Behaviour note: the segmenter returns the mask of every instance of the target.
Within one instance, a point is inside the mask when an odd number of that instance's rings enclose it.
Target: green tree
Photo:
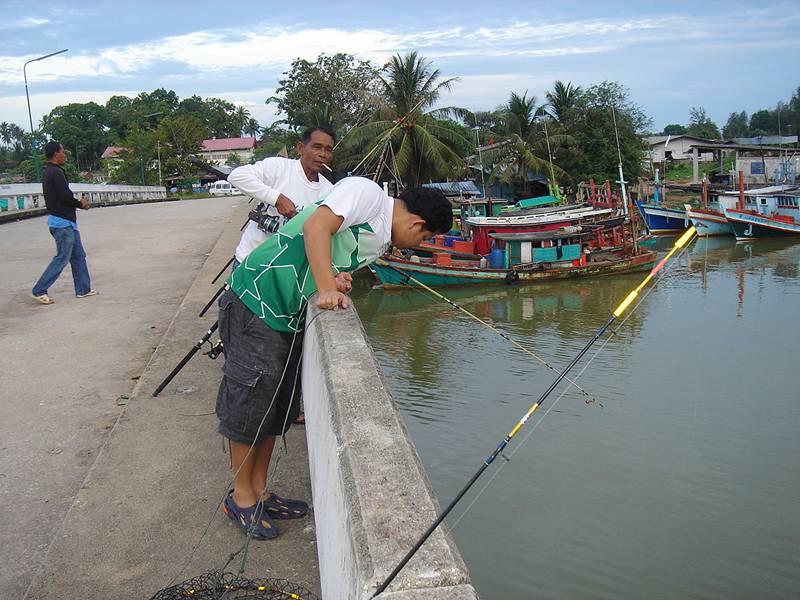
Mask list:
[[[722,131],[723,137],[727,139],[739,137],[748,137],[749,135],[748,117],[745,111],[735,112],[730,113],[729,117]]]
[[[42,119],[41,130],[52,139],[58,140],[64,147],[73,153],[73,157],[78,168],[89,168],[96,169],[99,165],[100,157],[110,142],[107,124],[108,119],[105,107],[92,102],[86,103],[74,103],[56,107]]]
[[[320,54],[314,63],[300,58],[293,61],[291,68],[279,82],[276,95],[268,99],[266,103],[275,103],[279,111],[285,115],[284,123],[294,130],[302,130],[309,126],[322,125],[331,127],[341,136],[353,127],[364,122],[376,104],[376,100],[381,88],[377,69],[367,61],[358,61],[350,54],[338,53],[333,55]]]
[[[441,79],[440,71],[414,51],[404,56],[393,56],[386,68],[386,76],[379,77],[382,88],[379,108],[373,113],[372,121],[353,130],[349,137],[347,148],[361,150],[359,164],[374,165],[378,177],[387,163],[401,186],[415,186],[429,180],[461,175],[466,168],[462,156],[474,147],[470,138],[441,124],[438,119],[451,115],[458,116],[466,114],[465,110],[452,107],[424,112],[437,101],[443,91],[450,89],[456,78]]]
[[[7,122],[2,122],[0,125],[0,140],[6,145],[10,145],[14,138],[12,134],[11,125]]]
[[[604,81],[586,89],[576,107],[575,121],[569,132],[574,143],[554,151],[555,161],[577,181],[593,178],[598,181],[618,179],[618,155],[614,123],[615,116],[625,177],[629,181],[635,181],[642,172],[642,157],[646,149],[642,136],[651,126],[651,121],[639,107],[630,101],[628,90],[617,82]]]
[[[688,133],[688,130],[686,126],[678,124],[669,124],[664,127],[662,134],[665,135],[669,135],[673,136],[678,135],[683,135]]]
[[[238,132],[237,137],[241,135],[244,131],[246,127],[251,116],[250,112],[243,106],[237,106],[234,111],[233,117],[235,120],[238,127]]]
[[[579,86],[573,86],[572,82],[564,83],[559,80],[554,82],[553,91],[545,93],[548,103],[545,109],[550,116],[557,122],[563,126],[569,126],[575,116],[575,112],[583,89]]]
[[[206,139],[207,131],[197,118],[189,116],[174,116],[162,119],[156,129],[146,129],[134,128],[123,142],[124,151],[119,155],[120,161],[110,177],[112,183],[126,183],[136,185],[142,184],[142,171],[147,185],[158,185],[157,157],[160,152],[163,176],[165,180],[174,178],[187,179],[194,176],[195,169],[190,159],[201,150],[203,138]]]
[[[248,118],[244,128],[243,127],[243,132],[249,134],[250,136],[255,138],[261,131],[262,129],[257,120],[253,118]]]
[[[752,113],[750,120],[750,126],[751,134],[755,136],[768,135],[772,135],[777,133],[777,112],[764,109]]]
[[[522,95],[512,92],[503,112],[508,134],[498,146],[483,153],[482,160],[490,168],[489,183],[497,180],[514,186],[517,196],[526,197],[530,196],[529,178],[530,174],[539,174],[551,179],[555,175],[560,178],[567,177],[567,173],[556,164],[552,164],[552,173],[547,149],[548,137],[551,145],[551,150],[569,142],[570,138],[565,134],[553,132],[552,136],[544,134],[545,123],[539,118],[548,116],[543,106],[537,106],[537,100],[535,96],[528,97],[527,91]],[[549,126],[551,130],[556,121],[552,120]]]
[[[687,129],[687,133],[694,136],[711,140],[721,138],[720,132],[717,126],[707,115],[704,107],[692,107],[690,111],[690,122]]]

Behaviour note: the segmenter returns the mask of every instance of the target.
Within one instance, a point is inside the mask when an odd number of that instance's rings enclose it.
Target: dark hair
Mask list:
[[[51,159],[54,155],[56,153],[63,147],[58,141],[52,140],[46,144],[44,148],[45,156],[47,160]]]
[[[320,131],[330,136],[333,140],[335,145],[336,141],[336,136],[334,131],[331,127],[325,126],[314,126],[306,129],[303,133],[301,137],[302,143],[304,144],[308,143],[311,139],[312,134],[316,131]]]
[[[440,190],[422,187],[408,188],[397,197],[403,201],[408,211],[425,220],[424,229],[433,233],[446,233],[452,228],[453,214],[450,202]]]

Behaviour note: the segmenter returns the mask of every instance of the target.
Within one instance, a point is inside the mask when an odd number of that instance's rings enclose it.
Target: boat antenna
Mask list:
[[[623,204],[623,214],[628,217],[628,203],[626,189],[626,182],[624,177],[620,143],[614,105],[612,103],[611,109],[614,126],[618,156],[619,161],[618,166],[620,180],[619,181],[621,188]]]
[[[675,242],[672,248],[651,270],[641,283],[620,303],[606,323],[602,326],[578,353],[547,389],[519,420],[491,454],[484,460],[479,468],[450,503],[439,515],[434,522],[425,532],[389,575],[379,586],[371,598],[375,598],[385,590],[438,526],[447,516],[482,474],[503,451],[510,442],[523,427],[532,415],[544,402],[547,398],[566,377],[567,373],[575,366],[597,340],[601,338],[617,318],[621,316],[642,290],[664,266],[671,257],[681,248],[687,245],[697,232],[693,225]]]
[[[663,178],[660,201],[665,204],[666,200],[667,164],[667,148],[671,138],[671,134],[668,134],[664,147],[663,174]]]
[[[547,126],[547,117],[545,116],[543,120],[546,142],[548,151],[550,174],[551,175],[550,182],[550,193],[554,196],[561,202],[563,199],[560,194],[559,188],[557,184],[554,172],[552,155]]]

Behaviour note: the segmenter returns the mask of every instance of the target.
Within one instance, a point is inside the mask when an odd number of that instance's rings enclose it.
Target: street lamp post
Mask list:
[[[142,186],[146,185],[145,175],[144,160],[144,152],[142,146],[142,141],[141,130],[138,134],[140,162]],[[163,114],[164,111],[159,111],[142,116],[143,119],[145,119],[159,115]],[[159,157],[158,159],[159,163],[159,181],[161,178],[160,147],[160,145],[158,151]]]
[[[68,51],[68,49],[64,49],[24,62],[23,71],[25,86],[27,106],[29,115],[29,120],[31,132],[32,158],[34,163],[36,183],[40,181],[40,176],[34,130],[33,126],[28,87],[26,69],[27,65],[33,62],[37,62]]]

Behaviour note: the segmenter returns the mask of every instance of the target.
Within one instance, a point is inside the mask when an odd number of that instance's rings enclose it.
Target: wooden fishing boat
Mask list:
[[[647,270],[655,264],[657,255],[653,252],[643,250],[636,254],[624,255],[612,252],[596,253],[586,260],[557,260],[554,252],[551,262],[544,261],[504,268],[481,267],[479,261],[473,261],[453,259],[449,264],[441,264],[432,259],[417,258],[418,260],[390,255],[385,255],[370,267],[385,287],[401,287],[407,284],[402,273],[407,273],[429,286],[492,284],[503,284],[606,275]]]
[[[563,209],[559,207],[529,214],[506,214],[495,217],[470,217],[465,220],[465,229],[471,236],[475,244],[475,253],[482,255],[488,255],[494,245],[491,234],[519,233],[558,230],[564,227],[578,225],[587,225],[617,216],[617,210],[610,208],[599,208],[588,206],[581,206]]]
[[[800,209],[800,189],[769,196],[760,196],[756,198],[758,210],[726,208],[725,215],[733,230],[737,240],[747,240],[758,238],[791,237],[800,236],[800,220],[798,216]]]
[[[741,205],[743,196],[745,210],[756,211],[758,207],[758,198],[770,196],[792,188],[780,185],[752,189],[741,192],[737,190],[727,190],[719,193],[703,207],[695,207],[689,204],[684,204],[686,215],[696,229],[700,237],[720,235],[731,235],[735,232],[724,213],[725,209],[734,209]]]
[[[665,235],[680,233],[689,227],[689,221],[684,210],[672,208],[659,204],[646,204],[636,199],[635,203],[649,232],[655,235]]]
[[[656,253],[640,249],[626,234],[627,222],[617,224],[614,218],[608,227],[565,226],[556,230],[525,232],[492,233],[491,237],[497,245],[488,256],[476,259],[462,258],[445,252],[435,252],[428,256],[421,256],[412,250],[403,255],[386,255],[371,268],[384,286],[397,286],[405,283],[402,273],[410,274],[427,285],[464,285],[525,282],[611,274],[648,269],[655,262]]]

